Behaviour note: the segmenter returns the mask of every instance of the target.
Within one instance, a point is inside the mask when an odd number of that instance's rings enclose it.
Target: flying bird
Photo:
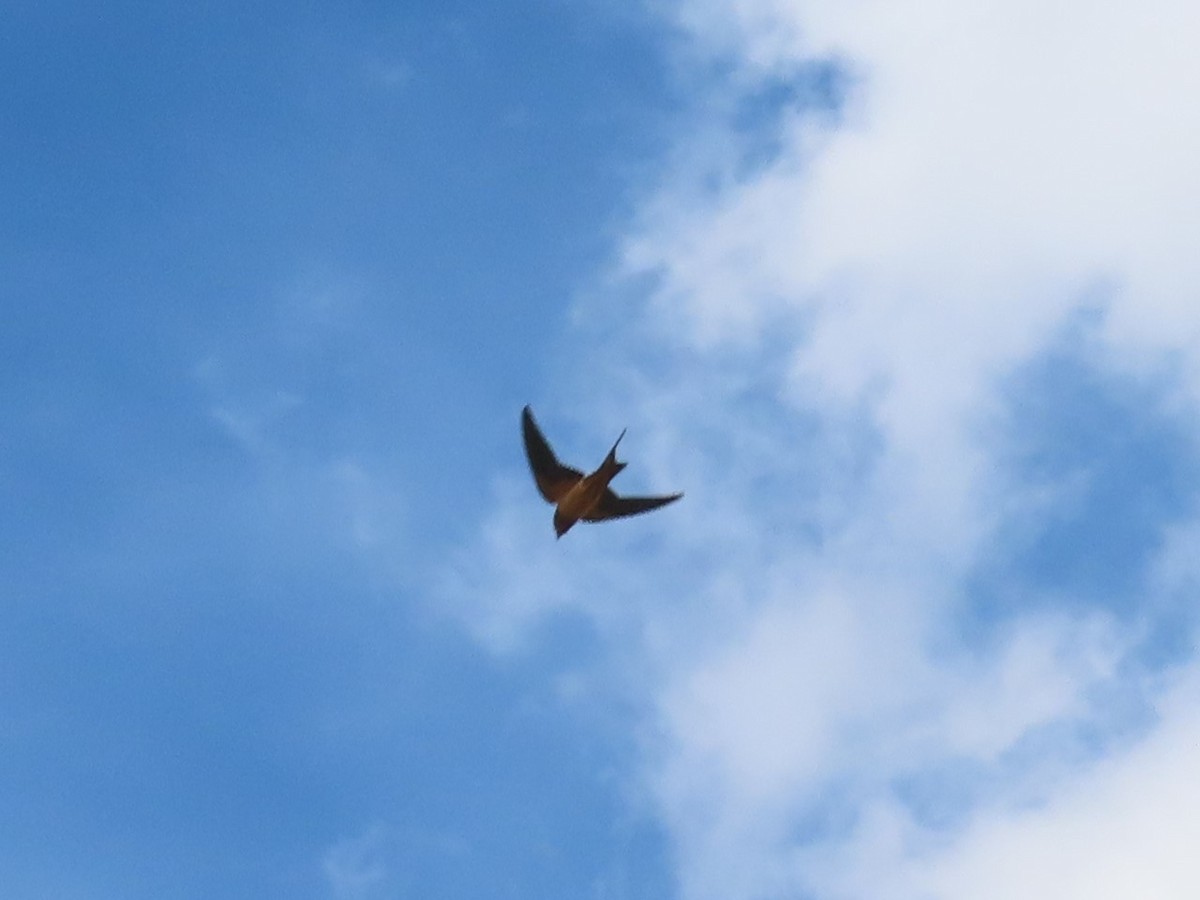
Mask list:
[[[546,501],[556,505],[553,521],[559,539],[579,520],[594,522],[640,514],[668,504],[682,497],[682,493],[648,497],[621,497],[607,487],[611,481],[627,464],[616,460],[616,449],[625,432],[624,429],[598,469],[588,475],[560,463],[537,425],[530,407],[525,406],[522,416],[522,428],[526,453],[538,490]]]

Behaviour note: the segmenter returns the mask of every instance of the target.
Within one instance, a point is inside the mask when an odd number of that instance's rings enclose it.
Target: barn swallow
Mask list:
[[[598,469],[588,475],[559,462],[534,420],[530,406],[523,409],[522,422],[525,451],[538,489],[545,500],[556,505],[553,521],[556,533],[560,539],[578,520],[593,522],[634,515],[652,510],[679,499],[683,493],[650,497],[622,497],[614,493],[607,485],[627,464],[616,460],[616,448],[625,433],[624,429]]]

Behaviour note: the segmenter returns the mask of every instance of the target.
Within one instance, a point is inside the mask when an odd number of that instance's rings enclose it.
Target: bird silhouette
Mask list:
[[[522,427],[525,450],[538,490],[546,501],[556,505],[553,521],[556,533],[560,539],[577,521],[595,522],[630,516],[650,511],[679,499],[683,493],[645,497],[622,497],[613,492],[607,485],[627,464],[616,460],[616,448],[624,434],[624,429],[598,469],[588,475],[560,463],[537,425],[530,407],[525,406],[522,415]]]

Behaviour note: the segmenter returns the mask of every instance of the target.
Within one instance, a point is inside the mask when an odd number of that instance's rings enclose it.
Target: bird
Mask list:
[[[627,464],[616,460],[616,449],[625,433],[624,429],[599,467],[588,475],[559,462],[535,421],[531,408],[527,404],[522,412],[522,429],[526,454],[537,487],[543,498],[556,506],[553,522],[557,538],[561,537],[579,521],[594,522],[634,515],[650,511],[680,499],[683,493],[643,497],[621,497],[609,489],[609,483]]]

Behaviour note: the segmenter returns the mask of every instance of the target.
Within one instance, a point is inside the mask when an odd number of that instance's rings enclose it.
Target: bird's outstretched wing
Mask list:
[[[556,503],[584,477],[582,473],[559,462],[534,420],[530,407],[525,406],[522,416],[522,428],[526,453],[530,467],[539,491],[545,500],[551,503]]]
[[[682,498],[682,493],[661,496],[645,497],[621,497],[608,488],[604,493],[594,509],[583,517],[585,521],[592,522],[635,515],[653,510]]]

